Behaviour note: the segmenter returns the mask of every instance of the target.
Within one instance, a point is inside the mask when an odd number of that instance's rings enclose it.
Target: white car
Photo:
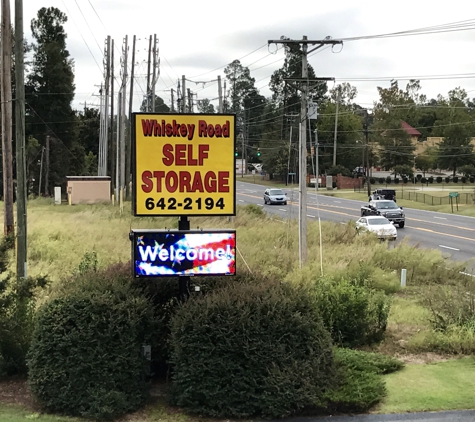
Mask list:
[[[288,199],[286,195],[281,189],[273,188],[270,188],[266,189],[263,195],[264,200],[264,204],[280,204],[287,205],[287,201]]]
[[[397,239],[397,232],[396,228],[393,223],[386,218],[382,216],[364,216],[356,221],[356,229],[359,231],[368,231],[376,234],[378,238],[384,240],[384,239],[395,240]]]

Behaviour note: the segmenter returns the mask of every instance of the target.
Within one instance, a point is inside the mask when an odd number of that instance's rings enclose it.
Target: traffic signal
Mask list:
[[[259,157],[261,155],[260,148],[257,148],[257,156]]]
[[[238,150],[236,147],[235,152],[235,157],[238,157]]]

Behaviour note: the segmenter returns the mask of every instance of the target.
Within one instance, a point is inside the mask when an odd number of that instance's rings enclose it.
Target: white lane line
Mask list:
[[[448,220],[446,219],[448,218],[442,217],[434,217],[434,219]]]
[[[334,201],[334,203],[341,203],[341,201]]]
[[[308,216],[306,217],[315,218],[315,216],[311,215],[306,215]]]
[[[284,209],[280,209],[278,210],[286,212],[288,210]]]
[[[240,202],[244,202],[244,200],[237,200]]]
[[[455,248],[447,246],[441,245],[439,245],[439,247],[448,249],[456,251],[460,251],[460,249]]]
[[[262,204],[256,204],[259,206],[264,207],[264,205]]]

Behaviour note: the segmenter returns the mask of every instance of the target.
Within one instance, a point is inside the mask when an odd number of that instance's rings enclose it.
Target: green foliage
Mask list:
[[[42,406],[49,410],[71,415],[100,419],[110,419],[120,414],[137,409],[146,399],[146,370],[141,350],[142,344],[148,344],[148,334],[153,331],[151,327],[153,320],[151,306],[145,298],[130,286],[130,280],[113,274],[89,272],[75,277],[60,290],[52,293],[53,298],[39,309],[31,346],[28,354],[29,384],[31,391]]]
[[[438,184],[442,183],[442,179],[443,180],[441,176],[437,176],[436,181]]]
[[[92,252],[86,252],[83,257],[83,258],[79,264],[76,272],[82,275],[88,272],[93,271],[91,272],[96,272],[98,267],[98,262],[96,250]]]
[[[34,316],[35,294],[38,290],[46,286],[48,280],[44,277],[40,277],[17,280],[14,274],[6,271],[7,256],[14,243],[11,236],[3,238],[0,244],[0,265],[2,268],[2,277],[0,281],[0,375],[7,374],[5,375],[26,374],[26,354],[30,344],[31,332],[33,324],[32,321]]]
[[[325,325],[331,334],[333,340],[336,344],[349,347],[373,343],[382,340],[386,328],[390,305],[390,300],[384,293],[360,284],[360,280],[321,278],[315,282],[314,290],[315,298]]]
[[[265,212],[263,211],[262,207],[260,207],[256,204],[249,204],[243,207],[243,211],[248,214],[256,216],[261,217],[265,216]]]
[[[360,413],[368,410],[383,399],[386,394],[386,390],[384,382],[380,375],[400,370],[403,366],[402,362],[392,358],[379,354],[359,351],[348,349],[336,348],[334,352],[335,361],[339,375],[339,384],[338,388],[332,389],[327,393],[328,405],[327,409],[336,412],[356,412]]]
[[[222,290],[204,297],[188,300],[172,319],[172,363],[174,367],[174,381],[173,402],[195,413],[216,417],[248,417],[253,416],[271,418],[286,416],[308,406],[322,406],[323,392],[330,387],[334,380],[333,356],[330,337],[323,325],[312,298],[305,289],[275,282],[259,283],[252,284],[233,284]]]

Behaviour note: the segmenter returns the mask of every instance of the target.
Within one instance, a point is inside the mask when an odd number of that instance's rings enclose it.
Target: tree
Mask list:
[[[166,105],[163,99],[157,95],[155,95],[154,110],[151,110],[151,112],[156,113],[169,113],[171,108],[167,105]],[[146,112],[147,110],[147,97],[144,97],[144,98],[140,107],[140,111],[142,112]],[[150,100],[150,108],[152,103],[151,98]]]
[[[73,67],[74,63],[66,47],[66,34],[63,26],[67,21],[66,15],[55,7],[43,8],[37,12],[37,18],[31,21],[31,28],[34,40],[33,45],[34,56],[31,73],[27,75],[27,81],[25,85],[27,134],[39,140],[41,145],[45,145],[46,136],[50,136],[50,155],[49,182],[45,192],[51,193],[53,186],[65,185],[66,181],[65,177],[69,174],[80,174],[84,164],[84,151],[78,143],[77,136],[77,120],[71,106],[75,91]]]
[[[437,112],[437,119],[434,130],[438,135],[443,137],[443,141],[438,145],[438,157],[437,162],[440,168],[452,170],[454,177],[458,168],[465,165],[475,164],[475,156],[471,142],[475,129],[475,125],[472,113],[467,98],[467,93],[462,88],[456,88],[453,90],[449,91],[447,99],[439,96],[439,102],[440,106]]]
[[[211,114],[215,114],[216,112],[213,104],[211,104],[210,100],[206,98],[205,99],[199,100],[198,100],[197,104],[198,112],[200,113]]]

